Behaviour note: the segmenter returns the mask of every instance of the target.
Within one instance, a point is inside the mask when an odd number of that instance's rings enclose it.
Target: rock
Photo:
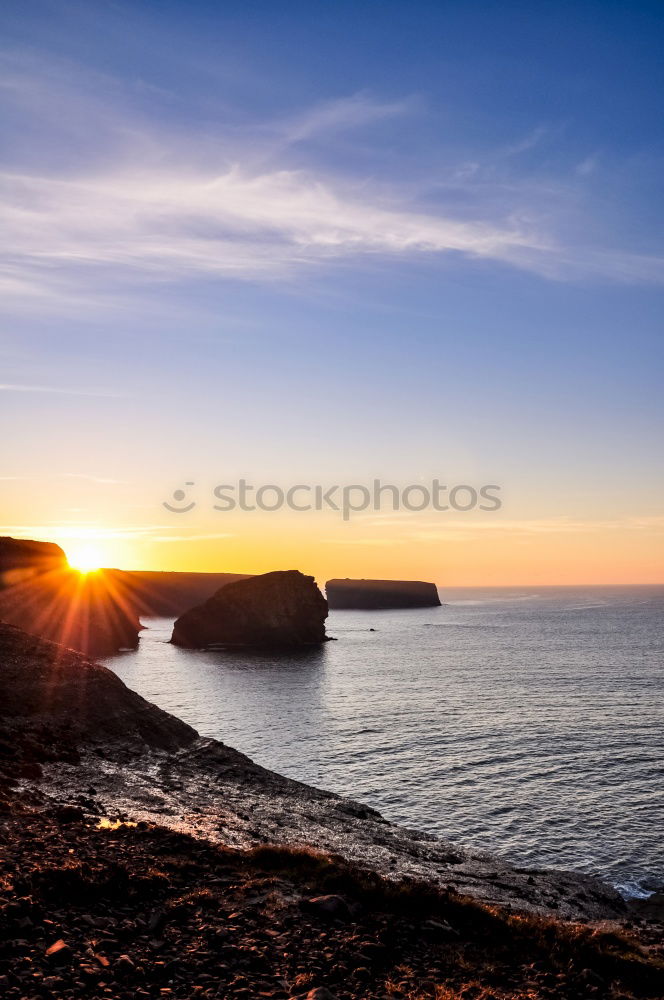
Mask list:
[[[175,623],[171,641],[176,645],[192,648],[202,648],[216,644],[240,645],[268,648],[284,648],[310,645],[325,642],[325,620],[327,616],[327,604],[313,578],[294,570],[273,572],[230,583],[220,589],[212,598],[182,615]]]
[[[113,969],[116,974],[121,977],[125,977],[132,974],[135,971],[136,967],[134,962],[128,954],[122,954],[113,962]]]
[[[290,998],[290,1000],[337,1000],[337,996],[325,987],[319,987],[313,989],[306,993],[299,994]]]
[[[71,961],[72,953],[70,946],[66,943],[64,939],[59,939],[47,948],[45,954],[49,961],[55,964],[65,964]]]
[[[92,656],[110,655],[122,648],[136,647],[141,625],[129,596],[112,576],[112,571],[99,571],[85,576],[69,568],[63,550],[51,543],[1,537],[0,542],[0,619],[35,634]]]
[[[645,898],[634,899],[630,900],[630,907],[638,916],[647,918],[645,919],[664,921],[664,891],[658,891]]]
[[[303,900],[300,905],[302,910],[328,919],[339,920],[349,920],[351,917],[351,911],[349,905],[340,895],[329,894]]]
[[[439,938],[450,937],[459,937],[459,932],[450,925],[447,921],[432,918],[425,921],[422,926],[423,931],[430,936]]]
[[[579,974],[577,978],[578,982],[582,983],[585,987],[593,987],[597,989],[604,988],[606,987],[606,982],[590,968],[584,968]]]
[[[326,592],[329,609],[374,609],[432,607],[441,605],[435,584],[418,581],[408,581],[361,579],[334,579],[326,582]]]
[[[166,917],[163,909],[156,909],[151,912],[148,922],[148,930],[150,934],[154,934],[160,931],[166,922]]]
[[[71,805],[65,805],[56,809],[56,817],[60,823],[65,825],[82,822],[84,819],[84,814],[81,808]]]
[[[387,947],[378,941],[367,941],[361,944],[360,958],[371,964],[378,965],[382,964],[388,960],[389,956],[389,951]]]
[[[40,780],[43,776],[43,770],[40,764],[33,762],[27,762],[20,765],[17,772],[19,778],[24,778],[30,780]]]

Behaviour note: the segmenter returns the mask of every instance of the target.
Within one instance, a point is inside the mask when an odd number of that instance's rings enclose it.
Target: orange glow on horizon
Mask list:
[[[32,527],[28,536],[59,543],[66,551],[70,567],[91,583],[97,579],[96,569],[114,567],[127,571],[264,573],[271,570],[296,568],[315,577],[319,583],[335,577],[430,580],[441,587],[505,587],[664,584],[664,520],[656,516],[637,518],[625,515],[603,520],[557,517],[536,520],[525,518],[461,519],[434,522],[432,518],[368,519],[344,522],[331,518],[265,517],[237,518],[221,524],[210,519],[188,524],[143,525],[113,521],[93,526],[68,524]]]

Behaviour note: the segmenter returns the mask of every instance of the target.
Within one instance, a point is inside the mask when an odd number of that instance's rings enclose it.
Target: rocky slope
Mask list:
[[[177,645],[193,648],[201,648],[215,644],[242,645],[275,648],[300,646],[325,642],[325,620],[327,616],[327,604],[312,578],[294,570],[273,572],[237,581],[223,587],[209,600],[187,612],[176,620],[171,641]]]
[[[100,746],[105,752],[111,747],[175,751],[193,743],[197,738],[196,732],[184,723],[153,705],[131,690],[110,670],[69,649],[26,633],[11,625],[0,623],[0,734],[4,741],[5,750],[18,749],[24,739],[44,731],[50,734],[46,749],[56,754],[61,741],[93,751]]]
[[[419,581],[375,580],[364,579],[334,579],[327,582],[325,586],[329,609],[364,609],[373,610],[440,606],[441,604],[435,584]]]

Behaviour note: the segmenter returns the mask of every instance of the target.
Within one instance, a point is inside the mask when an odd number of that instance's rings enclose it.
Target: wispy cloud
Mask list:
[[[633,515],[607,519],[577,519],[566,517],[509,519],[498,516],[482,519],[457,517],[453,520],[445,520],[445,515],[434,517],[405,513],[363,519],[363,531],[370,527],[376,531],[375,535],[365,535],[351,540],[356,544],[395,544],[395,539],[399,542],[458,542],[491,537],[529,538],[553,535],[583,535],[610,532],[647,532],[656,535],[664,530],[664,515]],[[388,537],[382,538],[381,531],[387,532]]]
[[[524,136],[500,150],[498,155],[504,157],[518,156],[535,148],[550,134],[551,129],[544,125],[539,125]]]
[[[575,170],[578,175],[584,177],[594,173],[597,167],[597,156],[588,156],[578,163]]]
[[[10,535],[14,537],[23,537],[58,541],[75,539],[80,540],[98,540],[147,537],[157,531],[164,531],[163,527],[152,526],[126,527],[111,528],[99,525],[96,521],[84,521],[79,518],[71,522],[57,521],[29,525],[17,524],[11,524],[0,526],[0,535]]]
[[[129,539],[136,541],[143,540],[158,543],[185,542],[221,539],[235,537],[233,532],[218,532],[183,534],[172,534],[162,525],[126,526],[111,527],[99,525],[96,521],[89,522],[77,520],[70,523],[59,521],[30,525],[16,524],[0,525],[0,535],[8,535],[14,537],[52,540],[57,542],[71,540],[95,540],[99,541]]]
[[[398,536],[391,538],[386,538],[358,537],[350,536],[347,538],[324,538],[320,540],[325,544],[331,544],[337,546],[343,546],[347,545],[375,547],[391,547],[405,544],[409,540]]]
[[[405,115],[419,108],[416,100],[382,101],[363,93],[324,102],[287,117],[221,128],[213,141],[207,132],[177,132],[135,116],[122,101],[120,85],[67,67],[40,67],[28,57],[10,61],[0,76],[0,84],[30,120],[35,132],[63,108],[75,131],[71,145],[78,155],[64,156],[56,169],[37,168],[37,156],[0,173],[0,219],[4,248],[0,255],[0,286],[7,298],[30,303],[41,295],[62,298],[73,287],[104,289],[105,281],[121,279],[135,287],[143,282],[216,277],[259,280],[291,277],[315,266],[364,257],[464,256],[470,260],[498,261],[554,279],[584,276],[655,282],[664,281],[664,259],[610,248],[581,246],[555,232],[546,203],[566,197],[560,188],[499,179],[472,160],[449,170],[452,205],[428,196],[426,186],[404,176],[380,183],[368,173],[341,173],[299,155],[307,142]],[[549,132],[541,125],[511,146],[494,151],[495,160],[503,162],[537,146]],[[5,385],[3,391],[67,392],[56,387]],[[591,167],[580,165],[576,174],[578,184]]]
[[[365,93],[359,93],[338,99],[320,103],[296,116],[275,122],[272,128],[286,144],[293,144],[319,136],[328,137],[339,132],[357,128],[409,113],[419,106],[419,102],[413,98],[390,102],[382,102]]]
[[[0,392],[38,393],[57,394],[71,396],[98,397],[118,398],[120,394],[103,390],[91,389],[78,389],[74,388],[39,385],[4,383],[0,383]]]
[[[29,482],[59,479],[72,479],[106,485],[124,485],[126,481],[111,478],[101,477],[83,473],[56,473],[54,474],[46,474],[26,476],[0,476],[0,481],[12,481]]]
[[[61,478],[81,480],[106,485],[121,485],[126,484],[126,480],[119,480],[114,478],[102,477],[84,473],[68,473],[70,472],[58,474],[55,478]]]
[[[198,534],[194,534],[188,535],[184,534],[178,535],[165,535],[152,537],[151,541],[160,543],[181,542],[193,542],[207,540],[212,540],[236,537],[235,533],[225,532],[214,532],[216,533]]]
[[[158,277],[218,274],[239,277],[260,277],[318,261],[363,254],[387,254],[456,252],[508,261],[522,254],[551,250],[540,238],[509,221],[502,225],[482,220],[463,222],[412,210],[368,192],[364,185],[334,184],[304,172],[281,170],[252,176],[239,164],[215,175],[135,171],[97,177],[58,179],[39,176],[0,175],[0,191],[4,197],[0,212],[0,222],[13,255],[33,275],[43,269],[105,266]],[[48,391],[48,387],[26,387],[24,391]]]

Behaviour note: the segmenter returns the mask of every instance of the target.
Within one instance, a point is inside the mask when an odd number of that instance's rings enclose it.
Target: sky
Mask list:
[[[0,359],[0,534],[55,540],[75,557],[83,549],[105,565],[135,568],[254,572],[296,567],[317,576],[411,577],[454,586],[663,583],[662,437],[663,171],[663,23],[661,3],[583,2],[263,2],[19,2],[7,0],[0,15]],[[253,485],[362,484],[499,486],[500,509],[333,511],[215,511],[214,487],[243,479]]]

